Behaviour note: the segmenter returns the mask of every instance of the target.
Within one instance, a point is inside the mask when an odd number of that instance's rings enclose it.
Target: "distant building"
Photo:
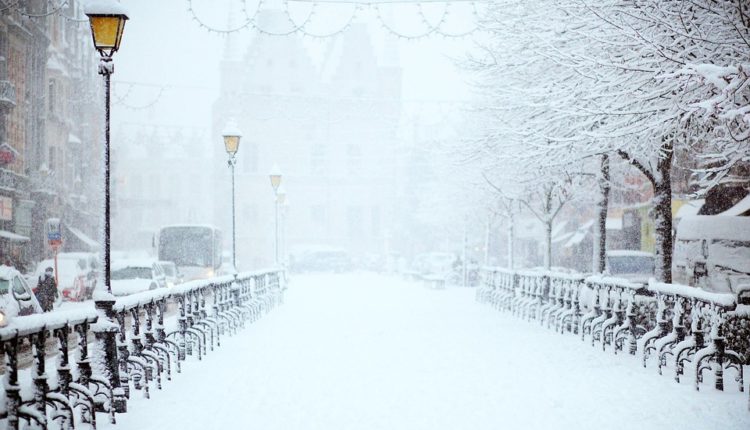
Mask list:
[[[151,130],[116,135],[118,146],[127,150],[112,153],[113,194],[112,247],[117,250],[152,251],[154,236],[162,226],[173,224],[212,224],[213,217],[212,160],[204,155],[211,153],[208,140],[203,133],[197,132],[187,135],[177,131],[155,128]]]
[[[244,133],[237,156],[236,176],[237,250],[240,269],[262,266],[274,262],[274,196],[267,176],[275,163],[281,168],[289,203],[288,209],[284,209],[288,249],[308,245],[326,245],[344,248],[356,256],[385,252],[387,237],[386,227],[395,214],[398,173],[397,133],[401,111],[401,72],[394,46],[380,59],[376,55],[365,25],[354,25],[340,37],[332,39],[322,66],[315,65],[300,37],[255,37],[241,57],[230,35],[221,69],[221,93],[213,108],[213,133],[216,174],[216,216],[225,232],[227,250],[231,247],[230,176],[221,139],[222,127],[233,117]],[[284,18],[280,11],[263,10],[258,18],[263,22]]]

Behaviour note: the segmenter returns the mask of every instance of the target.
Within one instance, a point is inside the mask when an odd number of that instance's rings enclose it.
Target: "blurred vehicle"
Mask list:
[[[6,325],[9,319],[13,317],[42,313],[42,309],[29,285],[22,275],[14,268],[7,266],[0,266],[0,326]]]
[[[173,261],[184,276],[186,281],[197,279],[206,279],[216,276],[222,264],[222,237],[221,230],[213,226],[207,225],[173,225],[162,227],[158,234],[158,245],[157,254],[160,261]]]
[[[293,271],[298,272],[312,272],[319,271],[338,272],[336,273],[352,270],[352,260],[348,253],[342,249],[330,247],[313,247],[293,253],[291,257],[291,266]]]
[[[646,284],[650,278],[654,276],[655,262],[655,258],[653,254],[649,252],[630,250],[607,250],[605,258],[605,270],[608,275],[619,278],[625,279],[632,282]]]
[[[115,296],[123,296],[159,288],[166,288],[167,284],[166,277],[160,265],[155,262],[147,260],[120,260],[112,263],[110,276],[112,292]]]
[[[376,272],[382,272],[386,271],[386,261],[385,257],[379,254],[373,253],[364,254],[361,260],[361,268],[365,270]]]
[[[723,215],[705,215],[687,216],[681,219],[677,227],[672,266],[673,282],[698,287],[712,292],[737,293],[739,285],[750,283],[750,217]]]
[[[457,261],[459,266],[461,265],[460,261],[455,254],[443,252],[430,252],[417,255],[412,262],[412,269],[422,275],[439,275],[448,278],[457,270],[462,270],[458,267],[454,268],[454,265]]]
[[[59,253],[57,257],[57,271],[56,276],[58,284],[58,289],[61,293],[58,300],[75,301],[84,301],[92,298],[92,293],[96,285],[98,272],[98,262],[97,255],[92,253],[78,252],[71,252],[69,253]],[[49,267],[55,268],[55,264],[54,259],[47,259],[40,262],[37,266],[35,271],[28,279],[29,284],[36,290],[39,279],[43,278],[45,269]]]
[[[183,275],[179,271],[175,263],[170,261],[157,261],[156,263],[162,270],[165,276],[166,286],[170,288],[178,284],[182,283],[183,279]]]

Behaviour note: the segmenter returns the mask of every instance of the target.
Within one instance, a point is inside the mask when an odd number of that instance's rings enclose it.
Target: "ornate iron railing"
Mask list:
[[[724,372],[731,371],[740,391],[744,391],[743,365],[750,365],[750,303],[746,303],[750,297],[750,285],[737,295],[713,293],[682,285],[660,283],[653,281],[646,285],[612,277],[575,275],[543,271],[512,271],[500,268],[483,268],[482,281],[475,296],[478,301],[528,320],[534,320],[561,333],[575,334],[606,351],[608,347],[616,354],[626,350],[632,355],[640,354],[643,366],[655,360],[660,375],[670,366],[678,383],[689,368],[697,391],[707,371],[713,369],[715,389],[724,390]]]
[[[282,271],[270,270],[186,283],[172,288],[149,291],[98,303],[96,310],[58,312],[14,318],[7,327],[0,328],[0,345],[5,356],[4,402],[0,403],[0,421],[9,429],[18,430],[23,422],[45,428],[53,421],[62,429],[73,429],[81,423],[96,429],[97,413],[104,413],[113,424],[117,413],[127,412],[128,401],[134,392],[142,392],[147,399],[152,389],[160,390],[175,373],[181,373],[181,363],[191,356],[200,360],[220,345],[224,336],[231,335],[283,302],[284,284]],[[53,345],[57,351],[55,377],[51,378],[47,368]],[[31,367],[24,368],[27,363],[30,357]],[[175,318],[167,318],[172,311]],[[73,351],[77,357],[71,361]]]

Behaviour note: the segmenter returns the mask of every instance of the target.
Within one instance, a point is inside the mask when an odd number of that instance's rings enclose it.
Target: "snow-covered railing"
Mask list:
[[[476,295],[478,301],[529,320],[534,320],[559,332],[576,334],[586,341],[587,335],[592,345],[600,344],[604,351],[609,345],[614,353],[626,350],[633,356],[640,352],[645,367],[651,357],[655,357],[660,375],[666,366],[671,365],[678,383],[689,363],[697,390],[706,370],[713,369],[716,390],[724,390],[724,372],[731,370],[742,392],[743,388],[743,365],[750,365],[750,286],[741,289],[738,295],[713,293],[687,286],[652,281],[647,285],[599,275],[590,276],[531,270],[512,271],[505,269],[488,267],[482,269],[482,281]]]
[[[5,358],[3,387],[5,392],[0,417],[5,418],[7,429],[18,429],[22,420],[46,429],[49,422],[46,409],[51,409],[63,428],[74,421],[74,410],[78,411],[81,421],[95,427],[96,420],[95,411],[113,398],[111,388],[106,380],[94,375],[89,352],[89,334],[100,316],[93,309],[84,311],[69,311],[13,318],[6,327],[0,328],[0,342]],[[57,356],[54,377],[51,382],[47,370],[47,354],[48,342],[55,344]],[[72,347],[78,351],[76,362],[71,365],[69,337],[77,334],[77,344]],[[30,381],[20,377],[19,367],[27,365],[30,357]],[[30,382],[30,386],[22,386],[24,382]],[[114,422],[114,414],[109,417]]]
[[[96,412],[106,412],[111,422],[115,423],[115,413],[127,412],[127,402],[133,391],[141,391],[147,399],[151,388],[162,389],[162,382],[171,380],[173,365],[176,373],[181,373],[181,362],[193,355],[199,360],[220,344],[222,336],[235,333],[248,322],[252,322],[283,301],[283,271],[267,270],[185,283],[169,289],[159,289],[97,302],[97,310],[58,312],[14,318],[7,327],[0,328],[0,344],[5,355],[4,397],[0,397],[0,426],[16,430],[24,421],[44,429],[55,420],[61,428],[73,428],[81,423],[96,428]],[[51,384],[45,367],[49,364],[47,340],[51,338],[57,341],[57,360],[56,377]],[[30,387],[22,386],[25,379],[18,376],[24,366],[21,360],[33,355]],[[77,334],[77,359],[73,370],[69,358],[69,337]],[[176,310],[176,324],[165,323],[165,318]],[[89,353],[93,334],[96,338]]]

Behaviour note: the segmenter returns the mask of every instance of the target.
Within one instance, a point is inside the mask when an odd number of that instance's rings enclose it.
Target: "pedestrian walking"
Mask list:
[[[44,278],[40,277],[38,281],[37,291],[36,293],[37,299],[43,311],[48,312],[52,310],[54,303],[59,295],[56,281],[54,277],[54,272],[52,267],[48,267],[45,271]]]

